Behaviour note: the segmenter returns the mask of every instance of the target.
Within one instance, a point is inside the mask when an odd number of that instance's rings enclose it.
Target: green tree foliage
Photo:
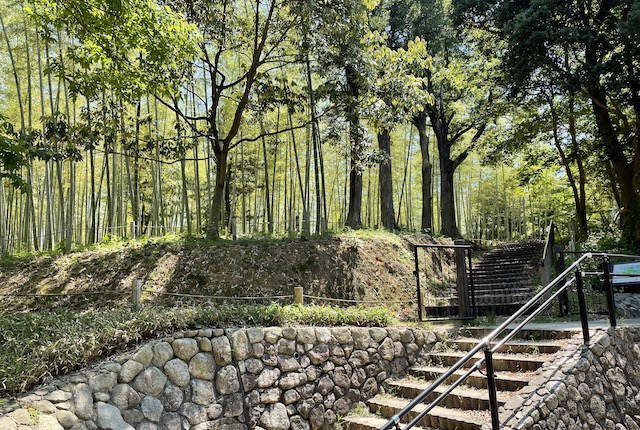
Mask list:
[[[236,139],[242,127],[246,126],[251,102],[255,97],[259,81],[269,70],[277,69],[293,58],[291,52],[285,53],[284,48],[295,49],[287,44],[294,29],[300,27],[301,12],[299,3],[279,0],[244,2],[232,0],[217,1],[204,0],[175,4],[176,8],[184,12],[188,21],[197,27],[202,37],[199,52],[204,87],[189,86],[186,91],[194,98],[200,100],[195,113],[190,112],[176,100],[170,105],[195,133],[207,139],[216,159],[216,180],[210,213],[208,233],[209,237],[219,237],[225,221],[223,215],[223,202],[229,174],[229,153],[243,142],[261,140],[261,130],[248,137]]]
[[[640,55],[640,1],[628,0],[572,2],[567,1],[511,2],[460,0],[454,3],[461,23],[481,27],[499,35],[507,44],[504,54],[503,64],[514,94],[523,94],[539,91],[540,85],[552,86],[560,89],[565,94],[582,92],[589,100],[599,143],[596,149],[612,172],[611,183],[620,200],[620,222],[627,236],[636,242],[640,242],[640,188],[637,183],[640,170],[640,153],[638,142],[640,131],[640,83],[638,59]]]
[[[19,175],[21,167],[25,164],[26,160],[25,154],[26,148],[19,133],[14,130],[13,125],[4,118],[0,117],[0,180],[7,178],[14,187],[25,187],[24,179]]]
[[[425,78],[427,91],[434,96],[432,101],[424,106],[424,116],[416,115],[414,121],[420,132],[424,128],[427,118],[437,140],[441,181],[440,189],[442,234],[452,237],[460,237],[455,208],[454,175],[456,170],[468,156],[471,149],[481,137],[491,116],[491,108],[498,94],[493,90],[491,73],[497,64],[492,56],[484,56],[469,34],[456,34],[451,19],[451,10],[447,3],[437,0],[424,0],[413,2],[403,0],[394,2],[390,10],[391,33],[393,42],[402,44],[416,36],[424,38],[427,44],[427,51],[433,58],[431,68],[420,71]],[[423,220],[429,219],[425,215],[423,207]]]
[[[330,0],[325,2],[310,2],[308,19],[305,30],[307,35],[305,42],[308,51],[315,61],[316,69],[325,81],[320,89],[320,93],[326,95],[339,109],[334,112],[345,120],[348,131],[348,144],[350,156],[349,181],[349,204],[345,224],[351,228],[359,228],[362,224],[363,171],[371,161],[371,143],[365,138],[366,132],[361,122],[362,112],[362,100],[367,91],[371,69],[364,59],[366,44],[365,38],[370,29],[370,22],[376,1],[347,0]],[[344,122],[338,119],[337,123]]]
[[[74,66],[65,66],[61,56],[51,62],[52,72],[60,74],[67,80],[72,94],[81,94],[90,99],[95,99],[105,91],[115,91],[119,98],[132,101],[147,93],[164,94],[170,92],[175,88],[174,82],[183,77],[187,62],[194,56],[200,39],[195,27],[186,23],[183,17],[166,6],[162,6],[152,0],[138,0],[116,1],[100,0],[78,1],[34,0],[31,11],[48,40],[52,42],[66,34],[72,39],[65,44],[67,61],[71,61]]]
[[[95,243],[105,236],[161,235],[171,232],[225,236],[237,217],[237,234],[319,233],[344,227],[421,228],[434,234],[503,239],[540,235],[550,217],[575,218],[592,229],[606,226],[614,196],[623,201],[614,164],[605,160],[588,91],[552,67],[534,69],[536,77],[517,86],[526,96],[505,101],[495,80],[496,54],[505,52],[508,40],[470,26],[458,34],[452,23],[450,2],[435,0],[330,0],[321,2],[273,0],[194,0],[187,2],[105,1],[1,0],[3,40],[0,55],[0,107],[5,119],[2,130],[3,180],[0,186],[0,211],[7,214],[0,224],[0,253],[34,249],[70,249],[70,245]],[[580,68],[581,50],[555,47],[559,65],[575,74]],[[532,141],[545,149],[545,157],[496,157],[528,151]],[[575,197],[576,215],[567,216],[565,195],[557,192],[558,184]],[[631,107],[609,103],[610,116],[631,115]],[[495,164],[480,165],[483,146],[494,150]],[[545,199],[551,195],[563,196],[558,206]],[[597,193],[605,179],[616,186]],[[12,180],[27,192],[21,193],[10,185]],[[623,130],[623,120],[614,129]]]
[[[363,60],[367,63],[372,70],[367,92],[363,102],[363,114],[368,117],[377,135],[380,163],[379,176],[380,213],[382,226],[388,229],[397,229],[393,197],[393,177],[391,167],[391,132],[397,125],[410,122],[413,117],[423,110],[425,104],[433,103],[433,96],[427,92],[425,79],[413,74],[414,70],[428,70],[432,58],[427,54],[425,42],[419,38],[408,41],[406,49],[402,47],[394,48],[389,46],[386,33],[370,32],[367,36],[368,40]]]

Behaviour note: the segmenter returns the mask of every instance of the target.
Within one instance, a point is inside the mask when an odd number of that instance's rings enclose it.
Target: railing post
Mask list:
[[[418,317],[418,321],[423,321],[423,308],[421,290],[420,284],[419,267],[419,260],[418,255],[419,247],[414,244],[414,253],[415,271],[417,290],[417,295]]]
[[[559,310],[560,316],[568,315],[570,310],[569,305],[568,290],[566,290],[560,294],[559,299]],[[555,254],[557,255],[556,266],[556,273],[559,274],[565,272],[565,264],[564,253],[560,248]],[[564,284],[566,278],[561,281],[562,284]]]
[[[493,354],[489,345],[487,345],[484,350],[485,354],[486,369],[487,385],[489,397],[490,410],[491,416],[492,430],[499,430],[499,419],[498,410],[497,391],[494,371],[493,358],[492,359]]]
[[[461,318],[472,317],[469,300],[469,284],[466,263],[466,250],[463,248],[455,248],[455,258],[457,277],[457,285],[458,299],[459,315]],[[458,239],[454,241],[454,245],[465,245],[466,241]]]
[[[468,269],[468,273],[469,287],[471,295],[471,301],[472,315],[475,319],[477,316],[477,309],[475,293],[475,288],[473,275],[472,256],[472,252],[471,248],[466,249]]]
[[[603,268],[604,280],[604,284],[608,311],[610,323],[611,327],[617,327],[616,316],[616,309],[613,288],[611,281],[609,259],[605,258],[602,264]]]
[[[303,300],[304,295],[303,291],[303,287],[294,287],[294,300],[296,305],[301,305],[302,307],[303,303],[304,299]]]
[[[590,339],[588,319],[586,303],[582,273],[579,269],[576,273],[576,281],[577,291],[580,313],[583,335],[584,345],[588,344]]]

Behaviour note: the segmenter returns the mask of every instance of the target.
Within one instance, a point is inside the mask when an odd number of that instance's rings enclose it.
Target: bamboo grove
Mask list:
[[[191,0],[187,1],[113,0],[1,0],[0,19],[3,41],[0,51],[0,239],[1,254],[89,245],[110,237],[136,238],[177,233],[215,237],[243,235],[307,235],[360,227],[415,230],[471,239],[509,240],[540,236],[553,218],[568,236],[570,225],[580,224],[580,240],[591,230],[617,229],[615,214],[622,208],[610,164],[585,148],[597,148],[598,134],[585,95],[554,87],[515,98],[503,71],[504,58],[486,48],[492,44],[508,49],[505,41],[491,40],[492,32],[461,23],[465,15],[449,4],[434,0],[293,0]]]

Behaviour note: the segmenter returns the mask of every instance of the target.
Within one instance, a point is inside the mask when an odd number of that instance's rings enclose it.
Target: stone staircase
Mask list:
[[[502,244],[484,254],[473,268],[473,281],[478,315],[484,315],[491,313],[498,315],[510,315],[533,296],[539,283],[539,270],[545,243],[541,241],[529,241],[520,243]]]
[[[461,330],[458,337],[445,342],[431,352],[424,362],[429,364],[413,366],[408,375],[402,379],[385,381],[386,393],[375,396],[366,402],[366,411],[354,411],[344,419],[343,427],[349,430],[371,430],[378,429],[432,383],[447,371],[451,365],[477,344],[481,338],[490,333],[493,328],[467,327]],[[577,332],[572,330],[537,330],[520,332],[520,339],[508,343],[501,349],[505,352],[494,354],[498,404],[503,405],[511,400],[512,402],[521,400],[515,393],[526,387],[538,369],[568,342]],[[487,388],[487,380],[483,372],[476,371],[465,382],[446,397],[440,405],[435,408],[419,422],[418,430],[479,430],[484,426],[490,425],[489,398]],[[414,417],[430,402],[448,388],[442,385],[402,420],[407,422]],[[444,384],[449,384],[465,372],[462,368]],[[484,354],[480,353],[477,358],[470,360],[464,367],[470,367]]]

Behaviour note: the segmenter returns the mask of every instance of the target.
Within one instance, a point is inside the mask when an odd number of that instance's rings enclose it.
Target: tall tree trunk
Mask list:
[[[188,190],[186,170],[186,159],[185,161],[186,151],[181,155],[180,164],[181,171],[182,195],[182,203],[184,218],[186,220],[187,228],[187,235],[190,236],[192,235],[192,230],[191,215],[189,205],[188,194]]]
[[[433,234],[433,208],[432,185],[432,171],[433,167],[431,161],[429,147],[429,139],[427,133],[427,117],[426,113],[421,113],[413,118],[413,123],[416,127],[418,131],[422,160],[421,166],[422,176],[422,194],[421,217],[421,231]]]
[[[45,171],[44,184],[44,191],[46,203],[46,210],[43,208],[45,220],[45,231],[43,243],[43,248],[48,249],[53,249],[53,215],[52,210],[53,204],[51,180],[51,164],[49,161],[45,161],[44,166]],[[45,102],[45,88],[43,76],[44,74],[42,63],[42,55],[40,45],[39,29],[36,23],[36,43],[40,96],[40,114],[43,119],[46,115]]]
[[[410,133],[407,145],[406,154],[405,161],[404,159],[403,177],[400,194],[398,201],[398,208],[399,208],[396,220],[396,225],[400,225],[400,221],[402,213],[403,202],[406,202],[406,206],[405,225],[410,228],[410,210],[409,206],[410,202],[409,191],[407,180],[410,168],[410,158],[412,147],[413,134]],[[405,188],[406,190],[406,199],[405,196]]]
[[[271,201],[271,191],[269,181],[269,174],[268,157],[267,150],[266,139],[264,135],[265,131],[261,123],[262,134],[263,134],[261,141],[262,141],[263,158],[264,172],[264,177],[265,197],[267,217],[267,228],[269,234],[273,234],[273,217]]]
[[[308,219],[308,211],[307,198],[306,191],[303,185],[302,172],[300,166],[300,162],[298,153],[297,146],[295,131],[293,128],[292,114],[290,109],[288,109],[288,115],[290,131],[291,141],[294,154],[298,183],[300,191],[303,214],[303,219]]]
[[[314,168],[315,191],[316,197],[316,222],[315,233],[320,234],[324,228],[323,214],[322,209],[323,205],[321,184],[320,181],[320,158],[318,144],[318,137],[316,134],[315,126],[312,125],[312,136],[313,148]]]
[[[0,179],[0,257],[4,257],[7,253],[8,249],[7,220],[9,219],[6,207],[4,181]]]
[[[222,214],[222,208],[224,197],[228,158],[228,152],[221,149],[214,145],[214,154],[217,160],[216,167],[216,173],[214,191],[212,204],[211,217],[209,228],[209,236],[216,238],[220,238],[220,226]]]
[[[361,227],[362,195],[363,180],[362,175],[362,165],[363,137],[360,128],[360,121],[357,106],[360,89],[357,80],[357,73],[351,66],[347,66],[346,71],[346,80],[349,91],[350,101],[347,106],[347,110],[346,114],[349,127],[350,162],[349,179],[349,203],[346,221],[346,225],[351,228],[356,229]]]
[[[441,216],[442,228],[441,233],[445,236],[455,238],[461,237],[457,225],[455,208],[454,177],[456,165],[450,160],[441,158],[440,162],[441,182]]]
[[[393,182],[391,161],[391,139],[389,130],[385,129],[379,133],[377,137],[381,158],[379,166],[379,185],[380,205],[381,223],[384,228],[391,230],[396,230],[397,226],[395,218],[395,214],[393,198]]]
[[[607,107],[605,92],[595,84],[591,91],[592,95],[592,105],[596,118],[596,123],[605,147],[605,152],[612,165],[619,191],[620,201],[620,223],[621,227],[628,237],[632,238],[636,243],[640,243],[640,192],[638,188],[638,175],[640,171],[640,152],[634,154],[633,162],[628,162],[623,149],[616,135]]]
[[[142,233],[142,225],[143,221],[142,216],[140,200],[140,138],[142,118],[141,116],[142,102],[142,98],[138,98],[136,102],[135,141],[133,151],[133,176],[130,187],[131,193],[131,209],[134,226],[134,233],[136,237],[140,236]]]
[[[76,168],[74,158],[69,158],[69,182],[68,203],[67,224],[65,242],[65,253],[70,253],[72,248],[73,235],[75,203],[76,183]]]
[[[194,160],[194,170],[195,192],[195,203],[196,219],[195,217],[196,224],[195,228],[198,233],[201,233],[202,226],[201,211],[202,211],[201,204],[201,195],[200,197],[201,189],[200,183],[199,164],[199,160],[198,141],[197,138],[193,146]]]
[[[320,135],[316,111],[316,105],[315,94],[313,89],[312,78],[308,52],[305,57],[305,66],[307,82],[307,88],[309,96],[309,101],[312,123],[312,136],[314,148],[316,195],[316,233],[320,233],[321,231],[326,229],[327,217],[326,190],[324,167],[324,162],[322,152],[322,144],[320,140]]]
[[[629,122],[633,124],[625,133],[621,141],[616,132],[616,128],[610,114],[607,93],[597,78],[587,83],[587,88],[601,141],[604,147],[604,152],[615,173],[615,179],[618,186],[620,202],[620,224],[625,236],[633,240],[636,244],[640,244],[640,191],[638,181],[638,177],[640,173],[640,151],[638,147],[638,142],[640,130],[640,106],[634,106],[635,117]],[[585,61],[587,65],[596,68],[601,65],[598,38],[592,37],[586,46],[585,53]],[[638,91],[631,95],[636,102],[638,96]],[[627,160],[627,151],[631,152],[631,159]]]
[[[439,112],[435,108],[431,110],[430,117],[433,130],[437,141],[438,147],[440,174],[440,212],[441,234],[448,237],[456,238],[460,237],[456,219],[455,202],[454,177],[455,171],[458,166],[467,155],[463,153],[454,160],[451,159],[451,150],[453,143],[449,138],[448,123],[443,113]],[[445,109],[440,106],[440,110]]]
[[[310,130],[308,126],[306,130],[307,132],[305,157],[304,188],[305,204],[307,211],[303,213],[302,228],[302,237],[306,236],[310,234],[311,212],[310,207],[311,203],[310,194],[310,176],[311,162],[312,138]]]
[[[552,116],[553,140],[562,162],[573,194],[576,213],[577,229],[577,241],[581,242],[587,239],[588,235],[588,230],[586,206],[585,186],[586,178],[582,158],[578,153],[574,154],[574,158],[578,169],[578,180],[576,181],[571,165],[571,161],[567,156],[561,144],[559,130],[559,115],[552,100],[549,100],[550,110]],[[569,130],[571,138],[571,146],[573,151],[577,151],[577,138],[575,124],[573,97],[571,94],[569,102]]]
[[[25,232],[29,231],[30,218],[32,218],[32,229],[34,250],[39,250],[35,208],[33,197],[33,188],[31,169],[31,161],[27,160],[27,206],[25,220]],[[12,71],[16,86],[16,93],[18,101],[21,124],[21,132],[25,134],[26,130],[25,115],[23,104],[20,82],[11,44],[9,38],[8,33],[3,20],[2,13],[0,13],[0,25],[2,29],[6,44],[10,60]]]
[[[94,149],[93,151],[93,145],[89,147],[89,159],[90,181],[90,197],[89,202],[90,206],[89,213],[90,219],[88,223],[89,229],[86,240],[86,244],[91,244],[97,242],[97,228],[96,224],[97,212],[97,203],[98,197],[96,193],[95,158]],[[89,127],[93,126],[91,118],[91,113],[89,103],[87,100],[87,122]]]

